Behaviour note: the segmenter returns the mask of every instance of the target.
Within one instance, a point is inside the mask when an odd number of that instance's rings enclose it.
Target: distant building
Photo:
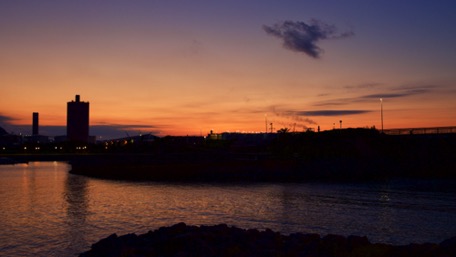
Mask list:
[[[35,112],[33,112],[32,129],[32,135],[35,136],[39,135],[39,113]]]
[[[89,142],[89,102],[80,102],[80,96],[76,94],[75,101],[67,102],[67,140],[75,142]]]

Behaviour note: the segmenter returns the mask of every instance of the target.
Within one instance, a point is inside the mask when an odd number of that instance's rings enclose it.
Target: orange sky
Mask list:
[[[456,39],[454,5],[451,1],[437,4],[423,3],[411,5],[412,0],[393,5],[384,3],[365,4],[361,1],[349,1],[342,6],[337,0],[327,4],[267,1],[255,3],[239,1],[195,1],[190,4],[180,1],[161,3],[113,1],[110,5],[101,1],[78,1],[70,4],[53,1],[9,1],[0,3],[0,95],[0,125],[13,132],[30,133],[32,112],[39,112],[41,131],[53,133],[48,127],[64,127],[66,122],[66,103],[80,93],[82,101],[90,101],[90,126],[113,127],[121,135],[123,129],[133,133],[153,133],[157,135],[196,135],[228,131],[265,131],[265,119],[276,130],[285,127],[299,131],[309,128],[327,130],[343,121],[343,127],[380,127],[380,98],[383,98],[384,128],[456,126]],[[313,42],[321,51],[317,57],[298,49],[283,46],[286,40],[268,33],[264,26],[273,26],[287,20],[312,24],[312,19],[336,26],[339,35]],[[90,130],[104,137],[102,130]]]

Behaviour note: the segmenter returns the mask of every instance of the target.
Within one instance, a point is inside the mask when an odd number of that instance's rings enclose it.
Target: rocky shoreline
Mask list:
[[[445,257],[456,256],[456,237],[444,241],[439,244],[429,243],[404,245],[400,246],[377,243],[370,243],[367,237],[351,236],[327,235],[323,237],[317,234],[310,234],[296,233],[288,235],[283,235],[268,229],[262,231],[254,229],[243,229],[235,227],[230,227],[225,224],[210,226],[189,226],[182,222],[169,227],[163,227],[142,235],[130,234],[119,236],[113,234],[92,245],[90,250],[79,255],[81,257],[89,257],[106,256],[110,257],[133,256],[137,257],[144,256],[152,257],[157,256],[215,256],[220,257],[227,256],[275,256],[350,257],[400,257],[404,256],[427,257]]]

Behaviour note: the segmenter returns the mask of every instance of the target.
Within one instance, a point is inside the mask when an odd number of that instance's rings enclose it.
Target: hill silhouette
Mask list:
[[[8,134],[6,130],[1,127],[0,128],[0,136],[7,135]]]

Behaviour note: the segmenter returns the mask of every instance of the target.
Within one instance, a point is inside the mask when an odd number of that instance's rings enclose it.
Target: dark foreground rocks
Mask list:
[[[188,226],[182,222],[170,227],[164,227],[141,235],[131,234],[120,236],[114,234],[92,245],[91,250],[81,254],[80,257],[92,257],[99,256],[120,257],[133,256],[137,257],[144,256],[244,256],[248,257],[263,256],[298,256],[321,257],[377,257],[428,256],[437,257],[456,256],[456,237],[446,240],[439,244],[426,243],[422,244],[413,244],[402,246],[397,246],[385,244],[370,243],[366,237],[352,236],[345,237],[336,235],[329,235],[321,237],[317,234],[307,234],[297,233],[286,236],[268,229],[264,231],[253,229],[247,230],[228,226],[224,224],[213,226]]]

